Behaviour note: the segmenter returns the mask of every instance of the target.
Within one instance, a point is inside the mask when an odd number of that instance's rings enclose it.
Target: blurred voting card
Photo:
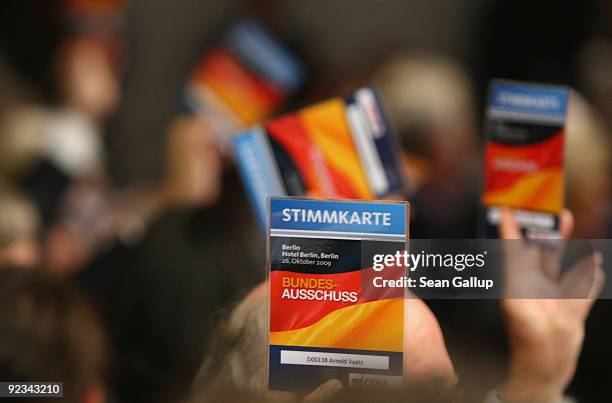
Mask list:
[[[244,133],[233,138],[235,157],[250,198],[261,224],[265,227],[266,202],[267,196],[299,196],[333,198],[364,199],[378,198],[388,194],[401,193],[405,187],[397,142],[391,131],[376,91],[366,86],[345,97],[336,97],[270,120],[263,124],[252,127]]]
[[[221,44],[207,52],[192,73],[187,85],[185,100],[189,108],[194,112],[204,117],[206,121],[221,138],[228,142],[228,137],[240,130],[259,122],[278,110],[301,86],[304,78],[304,71],[300,61],[258,23],[253,20],[241,20],[230,27]]]
[[[485,176],[482,203],[485,207],[486,237],[498,238],[498,226],[501,216],[500,207],[505,206],[516,209],[516,216],[521,229],[528,238],[558,238],[559,216],[564,204],[564,156],[565,124],[569,90],[563,87],[497,80],[493,80],[490,88],[486,127],[486,139],[484,164]]]

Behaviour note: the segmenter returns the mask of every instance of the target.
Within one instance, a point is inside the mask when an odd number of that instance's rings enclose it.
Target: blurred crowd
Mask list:
[[[442,1],[233,1],[57,0],[44,2],[7,0],[0,7],[0,381],[63,380],[65,402],[180,402],[199,394],[212,401],[266,401],[272,397],[261,395],[265,360],[265,239],[258,227],[231,156],[218,147],[217,137],[205,119],[184,110],[179,100],[189,72],[231,22],[246,14],[258,19],[305,61],[308,75],[304,86],[282,109],[289,110],[370,84],[378,89],[400,144],[409,188],[403,197],[412,204],[411,238],[478,238],[482,171],[482,126],[487,80],[496,77],[563,84],[573,87],[566,125],[566,206],[573,216],[572,237],[609,239],[612,227],[612,2],[465,1],[462,7]],[[460,385],[467,401],[478,401],[515,371],[516,340],[525,337],[504,329],[499,301],[411,301],[415,322],[408,325],[415,359],[413,396],[429,396],[424,401],[444,401],[435,393]],[[558,365],[576,366],[558,383],[585,402],[609,401],[612,353],[608,345],[612,305],[604,300],[596,302],[587,325],[584,353]],[[505,324],[516,330],[522,307],[505,304]],[[555,307],[576,312],[576,332],[582,329],[589,307]],[[342,387],[331,382],[304,399],[314,401]],[[373,401],[367,395],[338,397],[339,401]],[[257,390],[246,394],[220,391],[222,386]],[[407,25],[421,18],[419,33]],[[463,41],[453,38],[461,30]]]

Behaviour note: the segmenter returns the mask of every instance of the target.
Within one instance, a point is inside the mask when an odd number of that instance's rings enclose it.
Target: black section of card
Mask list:
[[[349,272],[371,267],[375,254],[392,254],[405,249],[405,242],[397,242],[361,240],[325,239],[313,238],[284,237],[271,237],[270,241],[271,271],[289,271],[297,273],[314,274],[332,274]],[[317,262],[330,262],[329,264]]]
[[[272,151],[274,155],[274,159],[286,190],[287,190],[287,195],[294,196],[300,196],[306,194],[307,191],[305,183],[301,173],[288,152],[273,138],[266,134],[271,146]]]
[[[489,136],[489,140],[505,144],[514,145],[526,145],[541,142],[555,135],[564,129],[559,125],[545,125],[529,123],[505,121],[496,119],[490,121],[488,128]]]
[[[361,240],[346,240],[288,237],[270,237],[271,271],[287,271],[310,274],[333,274],[361,270]],[[324,261],[331,263],[327,265],[318,263]]]

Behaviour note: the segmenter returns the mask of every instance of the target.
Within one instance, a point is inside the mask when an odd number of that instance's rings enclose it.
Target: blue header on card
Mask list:
[[[227,35],[226,42],[230,49],[244,62],[278,86],[280,89],[289,93],[296,91],[302,83],[304,74],[302,65],[277,41],[253,20],[247,19],[233,25]]]
[[[493,109],[511,112],[543,115],[553,117],[563,118],[566,112],[569,93],[568,89],[564,87],[542,86],[502,81],[493,81],[490,94],[489,106]]]
[[[367,202],[353,201],[337,201],[279,198],[270,198],[271,229],[360,233],[399,235],[406,236],[407,203],[400,203]]]

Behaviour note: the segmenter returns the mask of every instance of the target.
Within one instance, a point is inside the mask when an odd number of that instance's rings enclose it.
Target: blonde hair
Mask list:
[[[2,186],[0,183],[0,247],[9,245],[18,240],[30,238],[35,236],[39,225],[39,219],[36,210],[32,204],[27,198],[8,186]]]
[[[568,207],[576,212],[585,208],[585,204],[593,202],[593,198],[603,197],[610,187],[610,145],[607,139],[604,125],[584,98],[578,92],[573,91],[569,103],[566,127],[565,161]]]
[[[48,113],[43,108],[31,105],[22,105],[7,111],[0,123],[0,173],[9,176],[17,178],[26,172],[43,156],[45,149],[44,129],[48,119]]]
[[[266,337],[267,297],[265,283],[254,289],[254,290],[232,310],[229,316],[219,327],[202,365],[196,376],[193,387],[194,396],[205,396],[217,390],[225,388],[255,390],[263,391],[265,386]]]
[[[373,82],[379,90],[385,102],[385,106],[391,118],[402,134],[404,128],[410,128],[416,125],[452,125],[458,122],[470,121],[474,115],[474,99],[469,79],[459,64],[447,58],[426,52],[414,52],[400,51],[389,56],[376,71],[373,76]]]

